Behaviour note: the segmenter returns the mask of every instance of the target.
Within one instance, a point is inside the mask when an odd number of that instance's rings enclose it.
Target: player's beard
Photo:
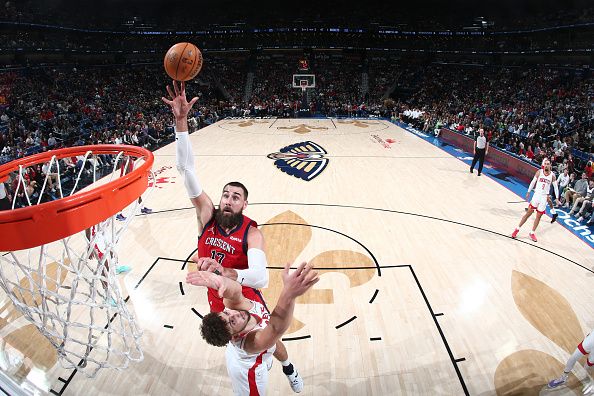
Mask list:
[[[226,230],[228,229],[232,229],[238,226],[241,222],[243,218],[242,211],[235,213],[229,212],[225,212],[219,208],[215,210],[215,220],[220,227]]]

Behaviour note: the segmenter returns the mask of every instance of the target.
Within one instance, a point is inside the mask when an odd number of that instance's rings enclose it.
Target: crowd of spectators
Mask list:
[[[210,56],[198,78],[189,83],[188,90],[201,98],[190,120],[191,128],[201,128],[225,117],[248,116],[267,116],[290,117],[299,115],[305,101],[311,113],[333,116],[378,116],[400,118],[428,132],[436,133],[445,126],[473,137],[482,128],[491,144],[537,164],[545,157],[552,159],[555,171],[560,175],[566,170],[576,180],[583,170],[588,178],[592,178],[591,154],[594,143],[593,109],[594,83],[588,70],[550,68],[482,67],[437,64],[419,65],[392,63],[381,57],[364,58],[359,55],[317,52],[309,57],[309,71],[299,71],[297,67],[300,54],[260,55]],[[139,145],[153,149],[171,141],[173,133],[169,110],[159,99],[168,80],[160,64],[101,67],[52,67],[28,69],[0,74],[0,163],[44,150],[75,145],[107,143],[123,143]],[[301,89],[292,88],[291,75],[299,72],[316,74],[316,88],[306,91],[307,100],[303,101]],[[246,89],[247,76],[252,72],[253,78],[252,90]],[[362,77],[366,72],[369,76],[367,90],[363,88]],[[579,214],[583,218],[590,208],[587,204]],[[395,99],[385,98],[391,92]]]
[[[475,138],[480,128],[484,130],[490,144],[539,166],[544,158],[550,158],[557,176],[565,174],[568,181],[563,187],[561,199],[564,206],[572,209],[579,221],[586,221],[589,226],[594,225],[594,217],[592,213],[592,184],[586,181],[593,179],[594,141],[594,81],[589,70],[538,68],[493,68],[444,65],[433,65],[422,68],[415,92],[406,100],[395,103],[395,115],[426,132],[439,134],[440,129],[446,127]],[[578,183],[581,190],[575,195],[574,185],[582,177],[586,183]]]

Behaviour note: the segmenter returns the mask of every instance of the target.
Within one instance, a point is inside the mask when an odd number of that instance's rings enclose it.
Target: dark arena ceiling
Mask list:
[[[548,23],[593,21],[592,0],[485,0],[481,1],[451,0],[379,1],[375,0],[359,1],[282,1],[204,0],[198,1],[176,0],[18,0],[12,2],[30,21],[65,23],[81,27],[86,25],[114,27],[135,19],[137,23],[161,28],[186,26],[192,28],[243,23],[250,25],[269,25],[308,23],[336,24],[354,26],[377,24],[392,26],[408,26],[418,28],[458,28],[466,26],[481,26],[485,28],[501,28],[526,24],[531,25]]]

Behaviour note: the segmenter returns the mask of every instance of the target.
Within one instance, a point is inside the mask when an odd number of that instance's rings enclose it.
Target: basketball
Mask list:
[[[164,59],[164,67],[167,74],[173,79],[177,81],[187,81],[193,79],[201,70],[203,62],[201,51],[192,43],[183,42],[173,45],[167,52]]]

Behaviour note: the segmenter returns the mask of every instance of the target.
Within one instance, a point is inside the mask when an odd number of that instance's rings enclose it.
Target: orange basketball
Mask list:
[[[183,42],[173,45],[167,52],[164,59],[164,67],[167,74],[173,79],[179,81],[187,81],[193,79],[201,70],[203,62],[201,51],[192,43]]]

